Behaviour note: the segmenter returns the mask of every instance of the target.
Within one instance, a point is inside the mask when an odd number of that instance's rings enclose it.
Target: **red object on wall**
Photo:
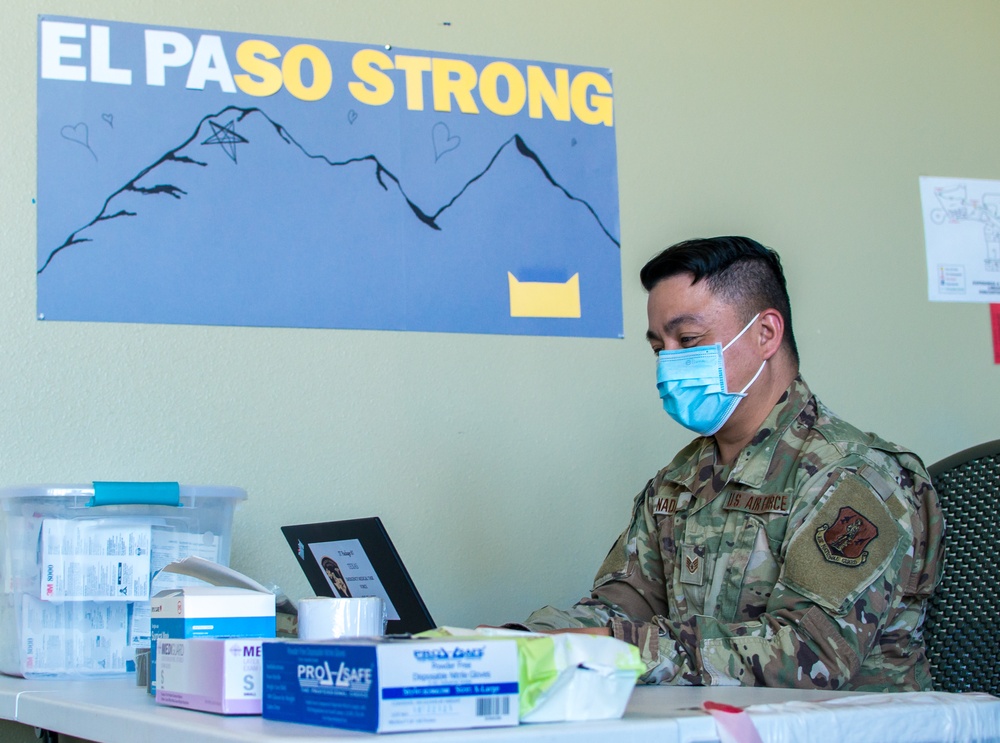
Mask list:
[[[1000,304],[991,303],[990,308],[991,324],[993,341],[994,363],[1000,365]]]

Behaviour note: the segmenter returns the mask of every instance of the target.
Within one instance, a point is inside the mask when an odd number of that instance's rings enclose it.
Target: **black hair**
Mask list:
[[[758,312],[771,307],[781,314],[785,326],[783,340],[797,365],[799,357],[792,329],[791,309],[784,275],[778,253],[747,237],[735,236],[722,236],[710,238],[698,238],[678,243],[664,250],[649,261],[640,271],[640,279],[644,288],[649,291],[662,280],[684,273],[693,275],[692,285],[705,278],[709,290],[742,311],[747,322]]]

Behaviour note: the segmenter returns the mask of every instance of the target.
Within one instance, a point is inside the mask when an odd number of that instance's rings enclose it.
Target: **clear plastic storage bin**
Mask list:
[[[135,649],[150,646],[149,598],[161,589],[201,582],[191,578],[157,571],[170,562],[193,554],[228,566],[234,510],[247,494],[239,487],[187,486],[174,483],[96,483],[85,485],[40,485],[0,489],[0,538],[4,554],[0,567],[0,673],[29,677],[111,675],[134,671]]]

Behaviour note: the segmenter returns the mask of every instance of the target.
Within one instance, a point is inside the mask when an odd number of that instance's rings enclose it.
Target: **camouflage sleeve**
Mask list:
[[[652,479],[635,499],[630,525],[616,540],[605,559],[595,579],[595,587],[591,597],[583,599],[568,610],[547,606],[532,613],[523,625],[532,630],[542,630],[584,627],[610,627],[613,635],[638,647],[648,668],[659,667],[661,674],[654,679],[648,672],[642,680],[648,683],[672,680],[680,671],[673,659],[677,652],[659,653],[661,639],[655,619],[667,613],[663,567],[659,554],[656,523],[647,503],[656,490]],[[673,671],[669,679],[660,677],[665,670]],[[667,637],[664,641],[674,645]]]
[[[620,536],[601,569],[591,596],[564,613],[548,607],[533,614],[528,623],[534,627],[609,626],[615,636],[638,646],[647,667],[643,682],[706,685],[753,685],[831,689],[864,686],[858,675],[862,661],[871,653],[884,653],[887,637],[905,638],[923,617],[921,603],[905,590],[924,584],[917,593],[928,594],[937,578],[928,566],[927,545],[936,541],[928,535],[926,514],[917,513],[933,493],[930,483],[862,476],[865,467],[841,465],[814,474],[799,492],[777,559],[781,567],[776,583],[759,588],[770,593],[764,612],[753,621],[729,622],[710,616],[671,617],[668,609],[659,534],[643,494],[638,497],[629,528]],[[886,659],[886,678],[895,678],[898,688],[922,688],[929,680],[893,674],[892,663],[906,664],[905,651],[894,661],[890,651]]]

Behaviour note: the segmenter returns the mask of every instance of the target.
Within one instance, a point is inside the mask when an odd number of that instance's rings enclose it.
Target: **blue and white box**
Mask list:
[[[518,649],[514,640],[397,639],[385,638],[315,642],[263,642],[263,718],[372,732],[393,732],[518,725]]]
[[[156,641],[160,639],[182,639],[204,637],[227,638],[274,638],[276,629],[275,597],[272,593],[227,586],[189,586],[159,592],[150,601],[152,649],[151,658],[151,692],[156,692]]]

